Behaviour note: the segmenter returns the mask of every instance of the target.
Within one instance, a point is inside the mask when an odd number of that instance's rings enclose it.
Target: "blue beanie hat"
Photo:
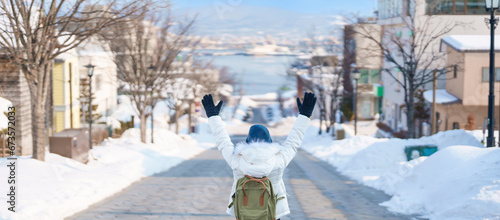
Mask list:
[[[269,143],[272,143],[272,138],[271,140],[270,134],[268,130],[265,126],[261,125],[254,125],[250,127],[250,128],[248,136],[246,140],[246,143],[255,142],[261,141]]]

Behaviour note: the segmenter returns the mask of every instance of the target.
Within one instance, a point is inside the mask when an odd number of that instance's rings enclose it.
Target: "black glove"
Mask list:
[[[221,101],[216,105],[218,106],[214,106],[213,98],[211,94],[207,95],[205,95],[202,100],[202,103],[204,107],[207,117],[210,118],[211,116],[218,115],[222,106],[223,102]]]
[[[314,95],[315,94],[311,93],[306,92],[304,96],[304,98],[303,103],[301,103],[299,98],[297,98],[297,104],[299,111],[299,113],[307,117],[310,117],[312,113],[317,99]]]

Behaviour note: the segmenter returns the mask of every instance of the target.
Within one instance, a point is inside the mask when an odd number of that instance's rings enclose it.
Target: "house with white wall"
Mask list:
[[[396,33],[402,37],[408,37],[413,34],[405,25],[402,16],[413,13],[416,26],[421,21],[432,16],[428,30],[441,30],[446,28],[449,24],[457,22],[462,24],[452,29],[447,35],[489,35],[489,30],[483,21],[486,16],[485,4],[483,0],[399,0],[378,0],[378,23],[383,30],[387,28],[400,28],[400,31]],[[404,91],[394,78],[384,71],[381,76],[384,89],[382,108],[384,115],[384,121],[395,130],[407,130],[404,97]],[[440,52],[440,47],[441,39],[435,39],[428,49],[428,54]],[[438,88],[445,89],[445,75],[442,75],[441,80],[438,80]],[[384,58],[382,67],[386,69],[395,68]],[[441,61],[442,66],[432,67],[438,69],[443,68],[446,64],[446,60]],[[432,82],[422,88],[423,89],[432,89]]]
[[[92,104],[98,104],[97,112],[105,118],[111,115],[117,105],[117,68],[114,59],[114,57],[107,44],[99,41],[97,38],[92,38],[78,47],[79,60],[79,67],[80,77],[88,77],[86,65],[91,64],[95,66],[92,78],[92,91],[94,95],[94,99],[92,100]],[[88,110],[88,106],[82,106],[84,111]]]

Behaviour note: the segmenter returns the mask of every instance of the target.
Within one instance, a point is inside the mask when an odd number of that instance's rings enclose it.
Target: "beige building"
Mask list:
[[[380,72],[383,63],[382,54],[377,45],[372,40],[364,38],[360,33],[368,31],[373,35],[381,38],[381,28],[377,23],[377,18],[358,19],[358,23],[344,26],[344,57],[342,65],[345,71],[350,77],[344,76],[344,88],[348,88],[350,83],[353,83],[351,74],[353,70],[350,65],[355,64],[361,75],[357,83],[357,113],[358,119],[373,119],[377,114],[381,113],[381,107],[383,95],[383,86],[381,85]],[[351,80],[346,81],[347,78]]]
[[[453,70],[448,72],[446,76],[446,89],[437,90],[436,95],[436,116],[438,120],[437,131],[456,129],[481,129],[483,124],[487,118],[488,112],[487,112],[489,88],[489,61],[490,39],[490,35],[450,35],[442,38],[441,51],[447,53],[447,65],[456,66]],[[496,77],[495,90],[495,117],[496,125],[498,127],[500,95],[500,58],[497,54],[495,58],[495,72]],[[432,90],[424,91],[424,96],[427,101],[432,103]],[[500,46],[497,44],[495,48],[496,53],[500,52]],[[500,37],[496,37],[495,41],[500,43]]]

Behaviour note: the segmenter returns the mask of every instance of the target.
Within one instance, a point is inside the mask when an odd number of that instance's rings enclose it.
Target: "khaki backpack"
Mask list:
[[[278,198],[274,193],[272,184],[268,177],[256,178],[246,175],[237,181],[235,192],[232,196],[233,201],[229,206],[229,208],[234,205],[234,212],[237,220],[276,220],[276,205],[278,200],[285,197]]]

